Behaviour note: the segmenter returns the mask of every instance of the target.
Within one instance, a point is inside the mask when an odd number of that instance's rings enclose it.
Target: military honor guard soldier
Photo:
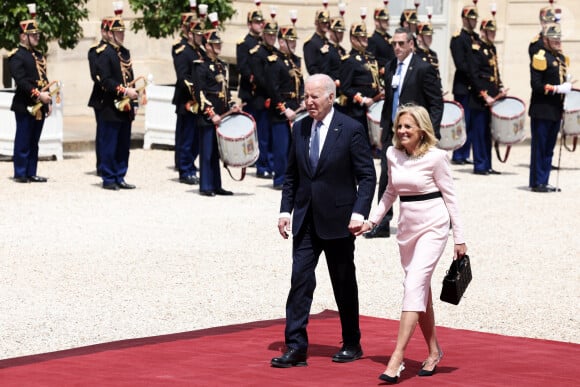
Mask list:
[[[88,54],[88,59],[91,78],[93,81],[93,88],[89,99],[88,106],[93,108],[95,114],[96,126],[95,144],[96,164],[96,172],[98,176],[101,176],[100,164],[101,160],[99,145],[102,141],[101,139],[100,118],[102,107],[102,98],[103,90],[97,75],[97,58],[105,49],[108,43],[108,33],[110,22],[110,18],[103,18],[101,24],[100,29],[101,39],[90,47]]]
[[[49,91],[44,89],[49,83],[46,72],[47,68],[46,59],[42,53],[35,48],[39,45],[40,31],[34,18],[19,22],[19,46],[9,53],[9,65],[11,74],[16,84],[16,91],[12,102],[11,109],[15,113],[16,125],[16,133],[14,141],[13,161],[14,169],[14,181],[19,183],[36,182],[47,182],[46,178],[37,175],[38,153],[38,145],[45,119],[52,111],[52,98]],[[33,16],[36,12],[35,5],[28,8]],[[32,113],[28,110],[37,104],[36,112]]]
[[[328,75],[334,80],[338,90],[340,86],[339,75],[342,59],[347,53],[346,49],[341,44],[344,37],[344,33],[346,29],[344,19],[340,17],[331,17],[330,26],[328,34],[329,46],[328,61],[329,73]],[[340,95],[339,90],[336,94]]]
[[[128,170],[132,122],[135,117],[135,112],[137,105],[138,92],[132,85],[134,77],[130,52],[123,44],[125,37],[125,24],[120,14],[123,10],[116,10],[119,14],[111,19],[110,26],[108,33],[109,43],[97,59],[97,75],[103,88],[103,97],[101,117],[101,142],[99,146],[101,157],[101,167],[102,187],[107,190],[134,189],[135,185],[130,184],[125,181],[125,177]]]
[[[199,137],[196,129],[196,125],[199,103],[194,99],[193,62],[204,57],[204,53],[200,46],[195,44],[196,36],[200,34],[203,29],[201,25],[203,21],[194,19],[195,13],[185,13],[181,15],[182,37],[180,41],[173,45],[172,50],[173,62],[176,75],[176,81],[174,94],[172,102],[176,107],[177,118],[176,123],[175,146],[176,164],[179,174],[179,182],[184,184],[193,185],[198,184],[197,169],[195,161],[199,153]],[[197,30],[192,29],[197,26]]]
[[[330,18],[328,10],[318,10],[315,15],[315,33],[303,44],[303,54],[306,67],[309,74],[315,74],[322,73],[330,76],[328,54],[331,47],[326,35],[330,27]]]
[[[482,20],[480,27],[481,42],[472,44],[472,51],[470,68],[471,72],[472,86],[470,91],[471,127],[471,136],[473,152],[473,172],[478,175],[501,174],[492,168],[492,163],[491,115],[490,107],[498,100],[506,95],[500,76],[497,52],[494,44],[497,26],[495,20]]]
[[[343,57],[339,77],[341,88],[341,93],[344,95],[346,103],[344,107],[345,113],[362,124],[365,129],[365,133],[368,139],[368,124],[366,114],[370,106],[378,100],[383,98],[380,82],[378,63],[372,54],[367,51],[368,41],[367,29],[365,23],[353,23],[350,30],[350,41],[352,49],[348,55]]]
[[[469,57],[472,52],[472,45],[479,44],[479,35],[474,31],[477,25],[478,14],[477,9],[473,6],[466,6],[462,8],[461,16],[462,20],[462,29],[453,36],[450,43],[451,53],[456,70],[454,75],[452,91],[454,95],[454,100],[462,105],[466,124],[467,139],[464,145],[460,148],[454,151],[452,155],[452,163],[459,164],[472,163],[469,159],[471,148],[471,137],[470,133],[471,127],[470,121],[471,117],[469,103],[469,97],[471,84],[469,64],[470,62]]]
[[[269,56],[265,69],[269,95],[271,100],[269,108],[272,130],[273,173],[273,188],[281,190],[283,186],[290,143],[290,123],[296,119],[296,111],[303,106],[304,84],[301,68],[301,59],[294,54],[298,37],[294,26],[283,26],[279,28],[278,35],[279,52]]]
[[[418,47],[416,47],[415,52],[420,58],[429,63],[435,68],[440,79],[439,66],[439,62],[438,57],[436,52],[430,48],[433,40],[433,28],[431,23],[419,23],[417,27],[417,41]]]
[[[197,124],[200,138],[200,152],[199,156],[200,168],[200,194],[204,196],[213,197],[217,195],[226,196],[233,195],[233,192],[223,189],[222,185],[219,161],[220,159],[217,141],[216,127],[221,123],[222,115],[227,112],[239,112],[239,106],[232,101],[228,86],[227,64],[219,58],[221,51],[222,41],[216,28],[204,31],[204,44],[207,58],[195,60],[193,69],[196,94],[196,99],[200,104],[200,111]]]
[[[529,186],[533,192],[554,192],[561,190],[549,184],[549,179],[552,166],[553,151],[560,129],[565,95],[571,91],[572,85],[568,79],[567,70],[569,63],[569,58],[563,54],[561,46],[561,28],[559,24],[550,23],[545,26],[543,37],[543,45],[532,55],[530,68],[532,93],[529,111],[529,115],[531,119],[531,155],[529,179]]]
[[[375,30],[368,40],[368,46],[367,50],[374,55],[378,63],[379,69],[381,76],[384,75],[384,68],[387,63],[395,57],[394,51],[391,43],[392,37],[388,32],[390,15],[387,8],[376,8],[374,11]]]

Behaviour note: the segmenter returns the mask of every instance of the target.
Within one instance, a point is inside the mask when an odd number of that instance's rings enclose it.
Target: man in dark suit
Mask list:
[[[443,102],[440,79],[434,67],[421,59],[418,55],[414,54],[415,49],[413,35],[407,28],[397,28],[392,40],[395,52],[396,58],[387,64],[385,71],[385,101],[381,115],[381,126],[383,130],[381,138],[382,147],[381,158],[381,173],[379,181],[378,194],[379,201],[386,189],[388,180],[386,154],[386,149],[392,145],[393,133],[393,124],[398,106],[409,103],[413,103],[422,106],[428,110],[436,136],[440,138],[439,130],[443,112]],[[389,222],[392,217],[392,209],[380,224],[364,235],[368,238],[383,237],[390,237]]]
[[[376,178],[369,145],[362,124],[333,109],[336,90],[332,78],[322,73],[308,77],[305,87],[305,102],[310,116],[293,125],[293,136],[284,183],[278,227],[280,234],[286,239],[291,226],[290,215],[292,211],[293,256],[291,286],[286,306],[286,318],[285,341],[287,349],[284,354],[271,360],[271,366],[282,368],[306,365],[308,338],[306,330],[314,291],[316,286],[315,269],[320,255],[324,250],[341,321],[343,346],[333,357],[333,362],[350,362],[361,358],[358,292],[354,261],[355,238],[352,233],[360,229],[370,210]]]

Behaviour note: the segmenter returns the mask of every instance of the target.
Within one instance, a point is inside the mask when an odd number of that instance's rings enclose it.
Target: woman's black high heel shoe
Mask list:
[[[436,359],[435,364],[432,370],[425,370],[422,368],[419,370],[418,375],[419,376],[423,376],[428,377],[426,376],[431,376],[436,372],[437,364],[439,363],[443,356],[443,352],[441,351],[440,350],[438,358]],[[427,361],[425,361],[422,363],[422,367],[424,367],[426,365]]]
[[[393,377],[383,373],[379,375],[379,379],[388,383],[395,384],[398,382],[398,378],[400,377],[401,372],[405,369],[404,362],[402,362],[399,367],[398,372],[397,370],[396,376]]]

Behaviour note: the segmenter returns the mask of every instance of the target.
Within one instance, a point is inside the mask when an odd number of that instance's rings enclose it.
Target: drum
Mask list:
[[[572,89],[572,91],[565,96],[564,109],[564,118],[562,130],[565,135],[576,136],[580,135],[580,90],[576,89]]]
[[[253,164],[258,158],[259,154],[258,141],[255,122],[251,116],[245,113],[241,112],[229,115],[223,118],[216,131],[218,147],[221,160],[228,166],[239,167],[246,167]]]
[[[521,142],[525,137],[524,125],[525,123],[525,114],[526,106],[524,102],[518,98],[514,97],[505,97],[494,103],[491,107],[491,131],[492,137],[497,143],[509,145]]]
[[[440,132],[441,138],[436,146],[444,150],[455,150],[463,146],[467,139],[466,132],[466,127],[462,105],[454,101],[445,100],[444,102],[442,119],[440,126]]]
[[[367,116],[368,129],[369,133],[369,138],[371,145],[381,149],[381,141],[382,129],[380,126],[381,115],[384,103],[384,100],[379,100],[371,105],[368,109]]]

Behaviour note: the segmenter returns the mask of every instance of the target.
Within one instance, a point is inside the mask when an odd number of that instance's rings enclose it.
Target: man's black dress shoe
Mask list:
[[[360,345],[343,345],[340,351],[335,354],[332,359],[333,362],[337,362],[342,363],[351,362],[361,358],[363,354],[362,349]]]
[[[275,190],[279,190],[279,191],[283,190],[283,184],[279,184],[277,185],[273,185],[273,189]]]
[[[272,174],[270,172],[266,171],[262,172],[257,172],[256,175],[259,178],[268,179],[272,178]]]
[[[180,183],[191,185],[195,185],[199,183],[199,179],[197,176],[193,175],[188,175],[190,176],[181,177],[179,180]]]
[[[451,160],[451,163],[455,165],[462,165],[466,164],[466,161],[464,160]]]
[[[490,172],[486,170],[474,170],[474,172],[473,173],[477,175],[489,175]]]
[[[383,226],[384,225],[379,225],[377,226],[376,226],[371,230],[363,234],[364,237],[369,239],[374,238],[386,238],[390,237],[390,227],[389,225]]]
[[[501,175],[502,173],[493,169],[491,169],[487,172],[490,174],[497,175]]]
[[[16,182],[21,183],[28,183],[29,181],[30,180],[26,177],[15,177],[12,179]]]
[[[116,183],[106,184],[103,183],[102,188],[107,190],[111,190],[118,191],[120,189],[118,185]]]
[[[290,348],[280,357],[273,358],[271,361],[271,366],[278,368],[289,368],[293,366],[307,366],[306,358],[307,358],[306,352],[291,348]]]
[[[219,188],[215,190],[215,195],[225,196],[229,196],[233,195],[233,193],[232,191],[228,191],[222,188]]]
[[[124,189],[135,189],[136,187],[135,185],[127,183],[124,181],[120,181],[122,182],[118,183],[119,188]]]
[[[217,194],[213,191],[209,190],[200,190],[200,195],[204,196],[213,197]]]
[[[561,192],[561,189],[553,186],[544,184],[540,184],[540,185],[533,187],[530,189],[534,192],[540,192],[544,193],[553,192]]]
[[[31,182],[33,182],[40,183],[47,182],[47,178],[34,175],[36,176],[31,176],[27,179]]]
[[[472,165],[473,163],[473,161],[469,159],[464,160],[464,163],[467,164]]]

